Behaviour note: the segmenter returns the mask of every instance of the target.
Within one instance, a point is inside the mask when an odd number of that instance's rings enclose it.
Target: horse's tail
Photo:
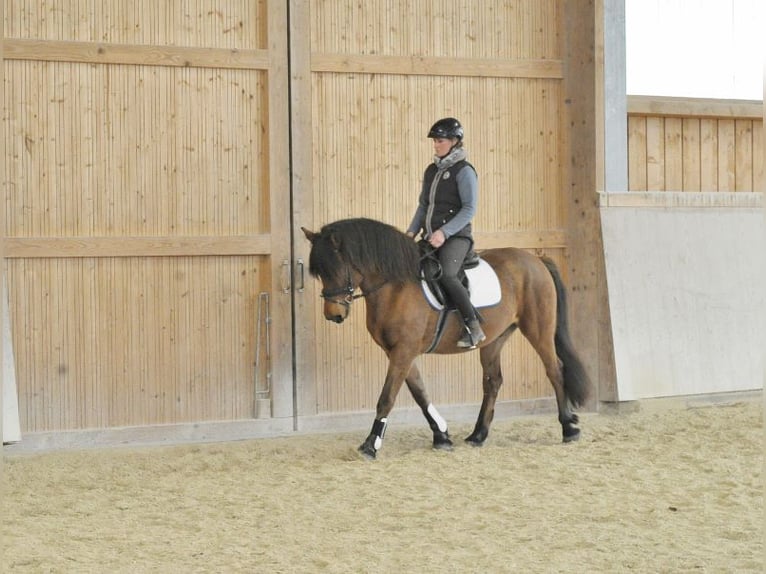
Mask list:
[[[590,388],[590,380],[580,359],[575,350],[569,333],[568,322],[568,314],[566,290],[558,269],[554,262],[546,257],[541,257],[542,261],[552,276],[555,285],[557,297],[557,318],[555,336],[554,340],[556,351],[563,364],[563,370],[564,389],[572,405],[576,407],[581,406],[587,400]]]

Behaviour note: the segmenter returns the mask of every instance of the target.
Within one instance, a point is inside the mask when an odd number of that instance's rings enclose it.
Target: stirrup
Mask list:
[[[458,348],[467,348],[472,349],[477,347],[479,343],[486,339],[486,337],[478,321],[479,320],[472,320],[466,327],[465,332],[462,337],[458,340],[457,345]]]

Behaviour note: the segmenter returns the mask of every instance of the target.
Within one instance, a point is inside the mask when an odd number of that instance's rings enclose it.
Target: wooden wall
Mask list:
[[[455,116],[465,125],[468,156],[479,172],[480,198],[475,224],[477,248],[520,246],[554,257],[566,272],[568,204],[563,192],[565,176],[563,106],[564,97],[563,4],[557,1],[478,3],[465,0],[445,0],[423,3],[360,3],[352,1],[300,2],[290,12],[301,12],[311,31],[304,46],[298,46],[294,68],[305,81],[294,91],[312,119],[293,140],[311,160],[312,174],[296,184],[299,224],[315,229],[328,222],[351,216],[373,217],[406,229],[416,204],[423,172],[433,153],[426,135],[431,124],[440,117]],[[388,361],[371,340],[364,327],[364,305],[360,302],[353,307],[351,320],[340,326],[325,322],[318,305],[297,316],[318,343],[301,352],[304,372],[314,373],[314,388],[303,388],[300,414],[358,411],[375,407]],[[419,364],[436,404],[463,404],[481,401],[481,376],[477,354],[454,357],[423,357]],[[521,336],[514,337],[504,356],[505,383],[500,400],[531,399],[553,395],[537,356]],[[309,301],[318,298],[318,285],[308,283]],[[298,236],[296,245],[306,258],[309,246]],[[398,405],[413,405],[405,389]]]
[[[272,186],[286,184],[286,159],[286,138],[276,139],[268,129],[287,125],[269,92],[281,87],[267,35],[271,18],[286,19],[276,3],[242,1],[152,2],[129,3],[82,0],[61,5],[24,1],[5,1],[4,40],[7,200],[6,239],[7,271],[22,425],[25,432],[247,418],[253,414],[256,304],[259,292],[272,292],[275,282],[272,260],[283,258],[272,249],[274,213],[287,201],[272,194]],[[275,348],[285,348],[286,371],[291,372],[290,338],[276,336]],[[285,61],[284,50],[274,34],[271,42]],[[274,300],[274,313],[279,317],[281,304]]]
[[[628,100],[628,153],[629,191],[696,191],[749,192],[764,189],[762,102],[630,96]]]
[[[305,276],[308,247],[299,227],[317,228],[339,218],[367,215],[405,228],[415,208],[422,175],[433,151],[426,132],[435,119],[453,114],[465,124],[468,153],[480,175],[481,199],[475,222],[477,248],[516,246],[552,256],[573,285],[572,304],[586,355],[602,353],[591,319],[599,291],[591,259],[600,257],[594,175],[593,3],[586,0],[509,0],[481,3],[459,0],[408,3],[304,0],[284,1],[209,0],[123,3],[116,0],[78,0],[62,7],[42,1],[6,0],[4,18],[6,225],[7,273],[23,432],[250,419],[254,414],[255,378],[271,382],[269,416],[294,428],[301,418],[370,411],[377,399],[387,362],[364,329],[364,303],[355,305],[349,324],[328,324],[321,315],[317,284]],[[434,401],[442,405],[478,405],[481,389],[478,355],[450,358],[424,357],[421,366]],[[502,401],[551,400],[552,391],[536,356],[520,335],[505,352]],[[269,357],[256,356],[257,306],[260,296],[269,296]],[[399,406],[413,403],[403,395]]]

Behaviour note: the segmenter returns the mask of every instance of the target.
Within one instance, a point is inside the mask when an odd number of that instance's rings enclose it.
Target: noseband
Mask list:
[[[353,284],[351,274],[350,265],[346,266],[347,275],[346,286],[338,289],[330,290],[323,289],[320,296],[322,298],[333,303],[341,305],[348,308],[355,299],[365,297],[381,288],[385,283],[385,281],[374,288],[366,292],[362,292],[355,294],[356,288]]]

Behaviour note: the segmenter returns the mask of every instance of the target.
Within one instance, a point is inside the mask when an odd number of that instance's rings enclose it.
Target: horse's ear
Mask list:
[[[301,229],[308,240],[313,244],[318,237],[318,234],[311,231],[303,227],[301,227]]]

